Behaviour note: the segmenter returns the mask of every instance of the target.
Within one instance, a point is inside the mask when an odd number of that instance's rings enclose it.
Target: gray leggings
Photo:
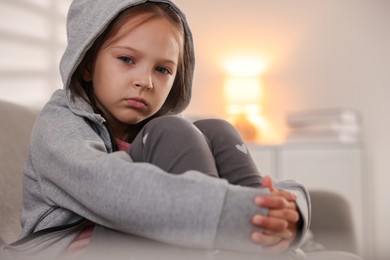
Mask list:
[[[210,119],[200,120],[192,123],[185,119],[178,116],[164,116],[152,120],[145,125],[143,129],[139,132],[132,144],[130,151],[130,155],[135,162],[146,162],[151,163],[172,174],[180,174],[190,170],[195,170],[206,174],[212,176],[225,179],[232,184],[244,186],[259,187],[261,184],[261,177],[259,172],[242,139],[234,127],[229,123],[223,120],[217,119]]]

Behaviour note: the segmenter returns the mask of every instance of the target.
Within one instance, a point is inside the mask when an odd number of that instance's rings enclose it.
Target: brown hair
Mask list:
[[[192,82],[194,67],[194,61],[192,43],[189,44],[190,39],[186,35],[185,28],[181,18],[171,5],[162,3],[154,3],[148,2],[127,9],[121,12],[108,26],[101,35],[97,38],[92,46],[86,53],[80,64],[72,76],[69,88],[74,99],[77,96],[84,98],[94,109],[97,113],[99,111],[94,101],[93,88],[93,83],[84,80],[83,75],[86,70],[91,70],[99,50],[117,39],[109,39],[118,32],[125,22],[130,18],[140,14],[148,14],[134,24],[135,26],[144,23],[149,20],[161,17],[167,18],[175,29],[177,29],[180,35],[179,43],[181,43],[177,72],[172,88],[164,104],[154,117],[169,114],[176,114],[182,112],[189,104],[191,97]]]

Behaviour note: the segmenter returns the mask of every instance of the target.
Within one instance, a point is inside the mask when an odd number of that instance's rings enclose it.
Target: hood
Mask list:
[[[67,32],[68,44],[60,63],[60,71],[64,88],[71,108],[74,112],[79,109],[71,99],[71,94],[69,88],[72,75],[80,64],[89,48],[93,45],[94,41],[103,33],[113,19],[122,11],[128,8],[147,2],[160,2],[170,4],[175,11],[181,16],[183,23],[188,44],[190,45],[190,55],[194,62],[194,55],[192,35],[185,16],[179,8],[172,2],[168,0],[74,0],[71,5],[68,13],[67,24]],[[189,78],[188,84],[192,85],[192,78]]]

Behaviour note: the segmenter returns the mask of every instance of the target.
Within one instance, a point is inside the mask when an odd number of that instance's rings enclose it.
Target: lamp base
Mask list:
[[[245,141],[253,142],[257,140],[258,135],[258,131],[256,127],[248,118],[245,114],[240,114],[235,117],[233,122],[233,126],[237,129],[241,136]]]

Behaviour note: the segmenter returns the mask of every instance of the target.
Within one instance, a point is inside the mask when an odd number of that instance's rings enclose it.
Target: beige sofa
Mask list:
[[[21,229],[20,222],[20,211],[22,204],[22,171],[27,155],[30,133],[37,113],[33,111],[11,103],[0,101],[0,242],[4,242],[8,243],[12,242],[18,238]]]
[[[26,159],[30,134],[37,112],[22,107],[8,102],[0,101],[0,176],[0,243],[10,243],[16,240],[19,236],[21,228],[20,223],[20,211],[22,204],[22,174],[24,163]],[[312,222],[311,229],[314,236],[314,241],[319,242],[319,244],[309,240],[305,246],[307,250],[317,250],[320,243],[328,250],[339,250],[356,253],[356,248],[348,203],[337,195],[322,191],[311,191],[312,205]]]

